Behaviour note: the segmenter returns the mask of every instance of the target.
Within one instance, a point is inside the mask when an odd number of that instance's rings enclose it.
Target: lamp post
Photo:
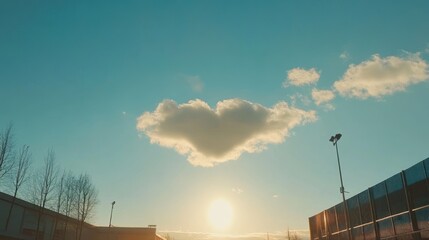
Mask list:
[[[112,219],[113,210],[115,203],[115,201],[114,201],[110,204],[112,205],[111,210],[110,218],[109,225],[109,229],[111,227],[111,223]]]
[[[340,188],[340,192],[342,195],[343,202],[343,206],[345,211],[346,219],[346,227],[348,235],[348,239],[352,240],[352,236],[351,232],[349,228],[349,215],[347,203],[345,197],[345,191],[343,183],[342,174],[341,168],[339,155],[338,150],[338,145],[337,143],[342,136],[342,134],[338,133],[334,136],[330,136],[332,137],[328,140],[331,142],[332,142],[336,149],[337,160],[339,172],[341,186]]]

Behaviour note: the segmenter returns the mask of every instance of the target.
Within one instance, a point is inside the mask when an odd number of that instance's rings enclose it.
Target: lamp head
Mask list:
[[[329,141],[333,143],[333,146],[334,144],[335,146],[338,141],[342,136],[342,134],[338,133],[334,136],[331,136],[329,140]]]
[[[338,133],[335,135],[336,140],[338,141],[342,136],[342,134]]]
[[[116,202],[114,201],[113,200],[112,205],[115,205]]]

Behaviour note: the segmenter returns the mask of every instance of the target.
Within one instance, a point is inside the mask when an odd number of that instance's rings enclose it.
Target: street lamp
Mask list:
[[[110,204],[112,205],[111,210],[110,218],[109,225],[109,229],[111,226],[112,216],[113,210],[115,203],[115,201],[114,201]]]
[[[350,239],[351,240],[352,238],[351,232],[349,228],[349,214],[347,204],[345,197],[345,191],[343,183],[342,174],[339,156],[338,149],[338,145],[337,143],[342,136],[342,134],[338,133],[334,136],[330,136],[332,137],[328,140],[333,143],[333,144],[336,148],[337,159],[339,171],[341,185],[340,190],[341,195],[342,193],[343,204],[344,210],[345,208],[346,222],[346,227],[348,235],[348,239]]]

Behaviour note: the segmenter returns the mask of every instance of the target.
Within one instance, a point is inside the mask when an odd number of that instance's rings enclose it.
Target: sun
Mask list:
[[[208,218],[212,226],[217,230],[225,230],[231,226],[233,218],[233,210],[231,204],[227,201],[223,199],[218,199],[213,201],[210,205],[208,213]]]

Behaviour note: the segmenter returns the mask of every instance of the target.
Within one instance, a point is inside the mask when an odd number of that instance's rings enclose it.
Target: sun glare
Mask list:
[[[233,213],[232,207],[230,203],[223,199],[217,199],[210,204],[208,215],[209,220],[212,226],[217,230],[225,230],[229,227],[230,227],[232,223]]]

